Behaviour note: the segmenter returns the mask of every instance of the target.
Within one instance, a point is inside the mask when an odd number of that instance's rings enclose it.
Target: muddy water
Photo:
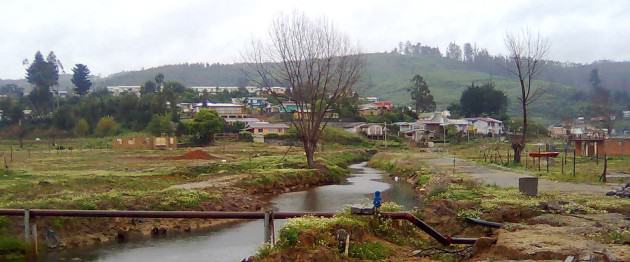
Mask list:
[[[114,261],[119,262],[134,261],[240,261],[247,256],[254,255],[257,249],[263,241],[263,227],[261,219],[236,224],[208,232],[187,234],[159,239],[148,239],[144,241],[135,241],[130,243],[105,245],[91,250],[71,251],[61,254],[49,254],[43,261],[69,261],[73,260],[90,261]],[[351,165],[352,174],[345,184],[321,186],[305,191],[287,193],[279,195],[272,199],[274,209],[285,211],[337,211],[346,205],[355,204],[371,205],[370,195],[376,191],[382,191],[384,201],[393,201],[403,206],[408,210],[420,204],[412,187],[408,183],[392,181],[384,172],[367,167],[365,163]],[[277,230],[281,228],[285,221],[276,219],[275,224]]]

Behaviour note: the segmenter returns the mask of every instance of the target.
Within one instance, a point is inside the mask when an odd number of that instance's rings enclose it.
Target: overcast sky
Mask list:
[[[473,42],[493,53],[505,53],[503,38],[507,31],[517,31],[526,27],[540,32],[551,41],[550,58],[562,61],[589,62],[602,59],[630,60],[630,1],[559,1],[503,1],[440,1],[326,0],[298,1],[294,0],[262,0],[258,1],[232,0],[213,1],[189,0],[160,1],[156,0],[78,0],[74,1],[50,0],[0,0],[0,79],[24,77],[22,62],[27,57],[30,61],[38,49],[45,55],[53,49],[68,71],[76,63],[86,63],[94,74],[106,75],[125,70],[134,70],[166,64],[189,62],[229,63],[238,61],[241,53],[253,37],[259,38],[264,36],[273,17],[283,12],[287,14],[296,10],[311,16],[324,16],[331,20],[343,31],[359,42],[365,52],[380,52],[393,49],[401,41],[408,40],[439,47],[443,51],[451,40],[461,45],[466,42]]]

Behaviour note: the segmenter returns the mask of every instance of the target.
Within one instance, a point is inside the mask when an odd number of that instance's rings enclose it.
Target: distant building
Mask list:
[[[291,113],[299,110],[299,109],[298,105],[294,102],[286,101],[282,103],[282,107],[281,105],[269,105],[269,103],[265,109],[266,112],[271,113]]]
[[[226,118],[225,121],[226,123],[231,124],[238,122],[241,122],[248,126],[253,123],[262,122],[260,119],[256,118],[249,118],[245,117],[247,118]]]
[[[503,134],[504,125],[502,121],[498,120],[488,117],[480,117],[476,118],[466,118],[473,126],[476,134],[486,135],[490,135],[495,136]]]
[[[224,118],[236,118],[241,119],[246,117],[244,110],[244,105],[237,104],[231,103],[205,103],[205,109],[216,111],[218,115]],[[177,106],[182,114],[187,115],[191,117],[196,113],[203,109],[204,109],[204,103],[178,103]]]
[[[253,122],[255,123],[250,123],[245,129],[245,130],[250,132],[255,135],[277,134],[280,135],[286,134],[289,128],[289,126],[285,124],[279,123],[257,122]]]
[[[140,94],[141,86],[107,86],[106,89],[115,96],[118,96],[125,92],[135,94],[136,96],[140,96]]]
[[[292,112],[292,117],[299,120],[302,119],[309,119],[310,115],[310,110],[297,110]],[[332,110],[327,110],[324,114],[324,119],[339,119],[339,114],[335,112]]]
[[[571,138],[575,145],[575,153],[580,156],[601,156],[605,155],[608,156],[630,156],[630,138],[608,138],[601,136],[599,137],[581,137],[577,138],[575,137]]]
[[[359,115],[363,117],[370,116],[377,116],[382,114],[383,112],[381,109],[376,106],[372,104],[366,104],[362,105],[359,105],[358,110]]]
[[[386,130],[384,126],[380,124],[369,123],[367,124],[360,125],[356,127],[359,131],[359,132],[363,134],[369,138],[378,139],[383,138],[386,132]]]
[[[378,102],[379,100],[379,98],[377,97],[365,97],[364,99],[367,103],[371,103]]]
[[[204,92],[204,91],[209,94],[215,94],[225,92],[234,92],[238,91],[240,87],[234,86],[191,86],[190,89],[191,89],[199,94],[205,93]]]
[[[628,111],[622,111],[623,119],[630,119],[630,110]]]
[[[550,126],[548,129],[550,137],[559,138],[566,137],[569,130],[561,126]]]
[[[359,105],[358,111],[360,116],[372,116],[381,115],[385,112],[388,112],[392,110],[394,106],[392,102],[390,101],[378,101],[367,104]]]
[[[112,141],[112,149],[119,150],[145,150],[168,149],[177,149],[177,141],[175,137],[152,137],[136,136],[138,137],[117,138]]]

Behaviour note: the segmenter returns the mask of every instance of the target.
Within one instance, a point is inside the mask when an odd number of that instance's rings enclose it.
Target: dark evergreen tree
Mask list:
[[[411,80],[412,86],[407,89],[410,94],[413,101],[414,99],[415,105],[416,113],[434,111],[436,107],[433,96],[431,94],[429,88],[427,84],[422,77],[417,73]]]
[[[474,83],[466,89],[462,94],[460,98],[459,112],[466,117],[471,117],[488,116],[501,119],[505,117],[505,113],[507,108],[507,96],[502,91],[494,89],[494,83],[487,83],[481,86],[475,86]]]
[[[90,78],[89,80],[90,71],[86,65],[82,64],[76,64],[72,70],[73,74],[71,81],[75,86],[74,91],[77,95],[82,96],[86,95],[92,85]]]
[[[150,81],[146,81],[141,87],[141,89],[140,91],[141,95],[151,94],[156,92],[157,90],[157,86],[155,82],[148,80]]]
[[[27,70],[26,80],[34,86],[29,95],[29,98],[34,109],[40,116],[43,116],[50,112],[50,107],[52,104],[52,95],[50,87],[57,84],[58,80],[58,71],[56,58],[52,52],[48,56],[48,61],[44,60],[43,55],[38,51],[35,56],[33,61]]]

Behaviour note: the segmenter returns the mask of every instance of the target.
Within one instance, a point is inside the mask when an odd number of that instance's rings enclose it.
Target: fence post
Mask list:
[[[264,242],[268,244],[273,245],[272,239],[273,229],[273,213],[270,209],[265,211],[264,220]]]
[[[25,242],[29,242],[30,240],[30,209],[24,209],[24,238]]]
[[[573,177],[577,176],[576,175],[576,151],[574,148],[573,155]]]

